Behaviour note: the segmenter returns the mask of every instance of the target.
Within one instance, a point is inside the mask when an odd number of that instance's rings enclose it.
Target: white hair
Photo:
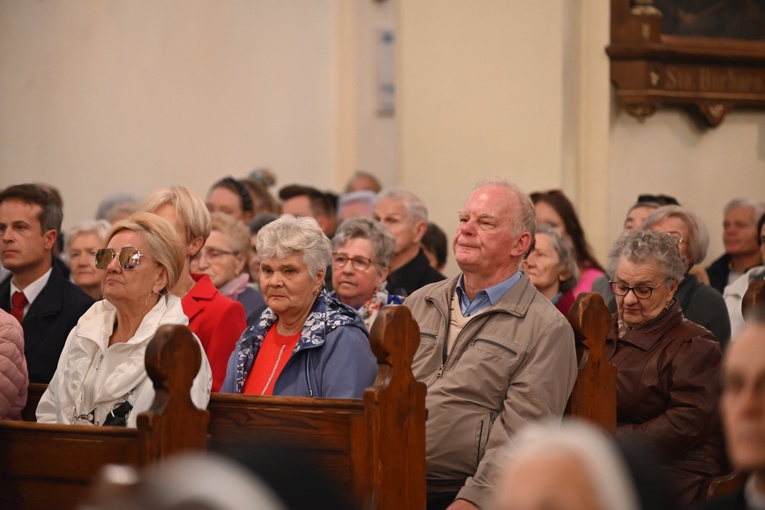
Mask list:
[[[526,460],[533,457],[553,453],[567,452],[575,456],[584,465],[601,507],[605,509],[640,510],[639,496],[625,462],[619,453],[612,439],[608,437],[604,431],[584,422],[564,420],[562,424],[552,423],[534,423],[521,430],[503,453],[505,466],[505,470],[520,465]]]

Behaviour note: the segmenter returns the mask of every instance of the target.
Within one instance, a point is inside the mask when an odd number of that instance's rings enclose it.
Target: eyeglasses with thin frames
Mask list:
[[[364,271],[372,265],[372,259],[360,256],[350,257],[346,254],[340,253],[333,253],[332,258],[333,267],[336,269],[343,269],[350,260],[353,269],[360,271]]]
[[[199,257],[203,257],[209,262],[214,262],[221,259],[225,255],[232,255],[236,256],[240,253],[236,251],[230,251],[211,248],[202,248],[198,253]]]

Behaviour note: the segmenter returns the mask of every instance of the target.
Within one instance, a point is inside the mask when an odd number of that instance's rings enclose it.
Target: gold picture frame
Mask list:
[[[696,112],[707,126],[718,126],[732,109],[741,107],[752,108],[765,108],[765,9],[752,0],[719,0],[706,2],[677,0],[611,0],[611,24],[610,43],[606,51],[610,60],[610,77],[616,88],[618,100],[625,110],[642,121],[659,108],[670,106],[688,107]],[[744,3],[762,11],[739,16],[739,10]],[[693,12],[682,10],[687,4],[699,9],[709,6],[707,11]],[[732,15],[725,16],[727,8]]]

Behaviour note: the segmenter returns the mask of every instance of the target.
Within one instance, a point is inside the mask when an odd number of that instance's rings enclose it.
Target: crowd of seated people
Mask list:
[[[392,303],[409,307],[420,327],[421,342],[413,361],[413,374],[428,387],[427,458],[428,509],[521,508],[560,508],[548,480],[535,490],[533,468],[549,474],[568,474],[567,484],[593,508],[608,508],[615,493],[631,501],[629,508],[690,508],[704,499],[706,483],[729,470],[718,413],[720,396],[717,385],[729,339],[762,331],[746,327],[740,304],[750,283],[764,278],[765,205],[754,199],[735,199],[724,209],[724,255],[704,270],[709,237],[701,218],[666,195],[642,195],[626,215],[623,234],[611,248],[607,273],[594,256],[572,202],[560,191],[526,194],[511,182],[496,177],[479,182],[454,220],[452,238],[429,220],[425,203],[408,189],[383,187],[371,173],[355,172],[340,196],[297,183],[272,193],[276,180],[270,171],[259,170],[242,179],[227,177],[213,183],[204,199],[183,186],[157,190],[142,198],[122,193],[107,197],[99,208],[97,220],[82,220],[61,236],[62,200],[49,185],[19,184],[0,190],[0,261],[8,274],[0,283],[0,419],[20,419],[29,382],[49,383],[37,409],[38,422],[135,426],[136,415],[147,408],[154,394],[142,363],[146,343],[161,324],[188,324],[205,355],[191,395],[197,407],[205,408],[211,392],[311,397],[360,398],[377,374],[377,364],[369,346],[369,332],[381,308]],[[608,341],[610,362],[617,367],[617,440],[639,440],[657,451],[665,500],[648,505],[629,474],[620,474],[620,489],[610,496],[593,484],[593,469],[624,470],[615,444],[603,439],[586,443],[603,454],[597,462],[583,457],[552,432],[502,452],[527,426],[549,421],[560,422],[576,371],[572,328],[564,318],[579,292],[600,291],[613,312]],[[447,279],[444,273],[449,243],[459,272]],[[765,492],[751,481],[746,497]],[[735,384],[724,378],[723,397]],[[559,454],[540,457],[547,447]]]

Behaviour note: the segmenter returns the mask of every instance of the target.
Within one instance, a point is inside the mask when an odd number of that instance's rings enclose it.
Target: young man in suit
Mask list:
[[[63,216],[59,200],[42,186],[34,184],[11,185],[0,193],[0,261],[11,274],[0,285],[0,307],[13,315],[21,322],[24,332],[24,351],[27,362],[30,383],[48,383],[56,369],[58,359],[68,335],[81,316],[93,303],[93,299],[67,279],[59,264],[53,264],[53,252],[60,230]]]

